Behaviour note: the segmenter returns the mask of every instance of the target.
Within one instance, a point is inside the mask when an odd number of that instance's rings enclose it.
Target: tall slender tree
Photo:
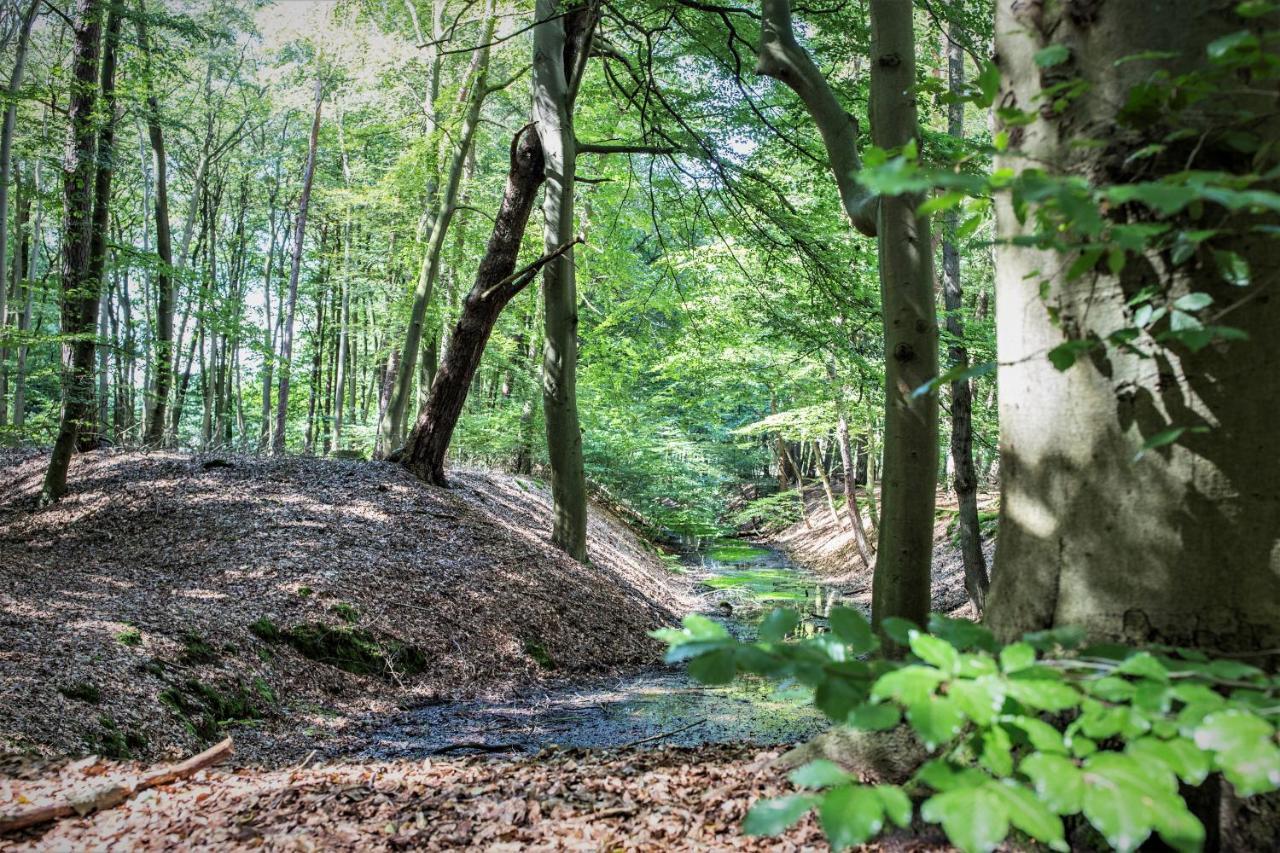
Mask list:
[[[286,446],[286,434],[295,316],[299,280],[302,263],[305,230],[315,171],[320,126],[325,87],[323,78],[318,75],[314,83],[314,108],[298,210],[294,226],[292,251],[287,304],[280,309],[285,317],[280,353],[280,373],[276,415],[276,425],[272,440],[273,453],[283,454]]]
[[[94,414],[94,341],[99,297],[90,274],[97,138],[93,119],[100,85],[98,80],[103,0],[77,0],[74,11],[71,91],[68,114],[69,123],[67,149],[63,167],[64,221],[62,241],[61,312],[63,343],[62,404],[59,429],[42,486],[40,504],[45,505],[59,500],[66,492],[67,473],[80,430],[92,426]],[[103,89],[109,81],[105,73],[108,66],[104,63]],[[114,74],[114,59],[109,67]]]

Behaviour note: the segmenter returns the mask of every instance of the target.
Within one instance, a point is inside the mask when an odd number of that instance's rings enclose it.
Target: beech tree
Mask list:
[[[1023,189],[999,197],[997,262],[1002,512],[987,622],[1003,636],[1059,625],[1082,625],[1095,637],[1238,650],[1274,648],[1280,628],[1280,504],[1274,487],[1280,474],[1280,437],[1265,416],[1280,390],[1280,301],[1267,294],[1269,272],[1280,262],[1280,243],[1268,236],[1280,222],[1270,195],[1237,195],[1275,164],[1274,152],[1261,144],[1280,130],[1272,95],[1248,84],[1251,78],[1272,79],[1258,34],[1280,26],[1275,13],[1243,17],[1234,4],[1179,0],[1159,15],[1117,4],[998,4],[996,32],[1004,116],[1015,117],[1001,164],[1021,174]],[[1042,234],[1060,222],[1072,248],[1045,243]],[[1107,202],[1098,213],[1091,192]],[[1235,329],[1226,340],[1219,324]]]

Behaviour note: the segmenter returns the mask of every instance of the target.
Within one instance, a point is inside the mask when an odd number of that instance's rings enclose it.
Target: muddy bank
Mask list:
[[[590,521],[590,567],[572,561],[546,543],[550,497],[535,481],[493,474],[458,474],[454,490],[429,488],[395,465],[305,458],[200,457],[171,453],[91,453],[73,460],[69,497],[52,509],[34,509],[45,457],[32,451],[0,454],[0,702],[0,752],[153,758],[191,752],[227,731],[235,734],[240,759],[268,759],[301,747],[276,736],[331,730],[348,717],[564,678],[652,666],[662,649],[645,634],[693,609],[686,585],[652,550],[612,516],[597,510]]]

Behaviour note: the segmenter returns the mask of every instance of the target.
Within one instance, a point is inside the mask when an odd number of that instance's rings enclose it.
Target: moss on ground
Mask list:
[[[374,676],[390,680],[399,675],[413,675],[424,671],[428,665],[426,655],[418,648],[387,635],[376,635],[368,630],[344,626],[337,627],[321,623],[306,623],[286,629],[281,629],[265,617],[250,625],[250,631],[267,642],[287,644],[308,659],[327,664],[354,674]]]
[[[214,741],[226,725],[239,721],[261,719],[264,715],[264,707],[276,703],[274,694],[264,680],[255,677],[249,686],[237,682],[223,689],[197,679],[188,679],[166,689],[159,694],[159,701],[178,714],[190,731],[203,741]]]
[[[180,656],[181,664],[194,665],[211,663],[217,660],[219,656],[218,651],[195,631],[186,631],[182,637],[183,652]]]
[[[86,739],[86,745],[90,752],[110,759],[127,760],[144,751],[147,746],[147,739],[142,733],[126,727],[122,729],[112,716],[103,714],[98,719],[99,728],[91,732]]]

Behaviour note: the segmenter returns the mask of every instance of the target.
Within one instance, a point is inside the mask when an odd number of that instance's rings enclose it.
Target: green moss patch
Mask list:
[[[183,652],[180,656],[181,663],[189,665],[195,665],[211,663],[217,660],[219,656],[218,652],[215,648],[197,633],[193,631],[186,631],[182,637]]]
[[[344,626],[337,627],[321,623],[306,623],[284,630],[265,619],[261,619],[249,626],[252,633],[268,642],[288,644],[306,658],[330,665],[354,674],[374,676],[390,680],[397,675],[416,675],[427,668],[427,657],[420,649],[389,636],[375,634],[367,630]]]
[[[144,735],[127,727],[122,729],[110,715],[103,715],[98,718],[99,728],[91,732],[86,741],[86,745],[90,752],[108,758],[118,760],[127,760],[144,751],[148,742]]]
[[[556,663],[542,644],[536,641],[530,640],[524,641],[524,651],[530,657],[543,669],[556,669]]]
[[[224,727],[230,723],[263,718],[264,707],[275,703],[275,697],[269,686],[260,678],[255,678],[250,686],[239,683],[220,688],[197,679],[188,679],[170,687],[160,693],[159,700],[179,715],[190,731],[203,741],[211,741],[217,738]]]

